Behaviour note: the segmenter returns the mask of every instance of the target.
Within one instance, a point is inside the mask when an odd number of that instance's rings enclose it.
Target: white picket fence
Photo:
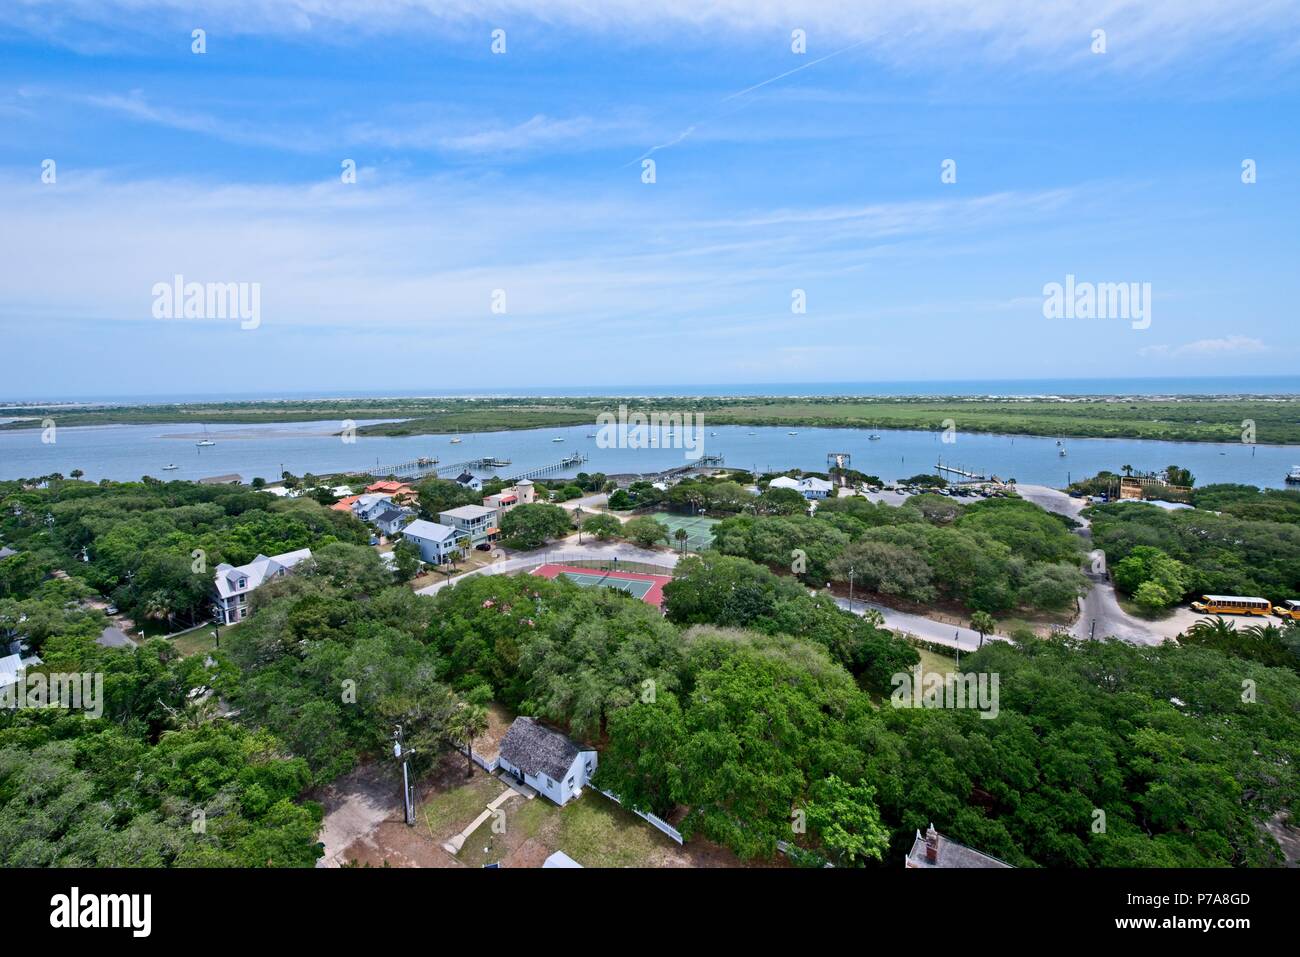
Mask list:
[[[495,758],[488,762],[476,752],[470,755],[471,760],[489,773],[495,773],[499,767],[499,757]],[[467,754],[467,748],[463,746],[457,746],[457,750],[462,754]]]
[[[626,809],[646,821],[680,845],[684,844],[684,839],[679,831],[655,815],[640,811],[634,808],[628,807]],[[596,788],[592,788],[623,807],[622,802],[614,793]]]

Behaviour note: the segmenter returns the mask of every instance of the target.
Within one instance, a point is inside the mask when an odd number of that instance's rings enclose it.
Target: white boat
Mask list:
[[[450,444],[461,444],[463,440],[459,437],[455,437],[450,440]]]
[[[598,434],[594,433],[589,433],[585,436],[588,438],[596,438]]]
[[[196,446],[200,448],[215,446],[215,441],[211,439],[205,425],[204,428],[204,438],[196,443]]]
[[[1067,455],[1067,451],[1063,446],[1059,451],[1059,456],[1063,457]]]
[[[170,465],[164,466],[162,470],[166,471],[175,470],[179,468],[177,465],[173,464],[168,464]]]
[[[1295,484],[1300,483],[1300,465],[1292,466],[1292,467],[1286,476],[1285,481],[1290,484]]]
[[[881,437],[877,434],[872,434],[868,436],[868,441],[878,441]]]
[[[561,437],[556,437],[552,439],[552,442],[557,443],[562,442],[565,440]]]
[[[787,434],[790,436],[794,436],[798,434],[797,432],[793,431],[789,431]]]

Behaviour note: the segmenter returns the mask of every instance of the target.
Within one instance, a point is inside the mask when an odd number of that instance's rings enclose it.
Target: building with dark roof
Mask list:
[[[905,868],[1008,868],[1012,866],[998,859],[954,841],[940,834],[931,824],[924,835],[917,830],[913,846],[905,859]]]
[[[590,780],[596,769],[598,756],[595,750],[580,746],[560,732],[547,727],[530,717],[519,717],[510,726],[500,745],[499,766],[503,769],[561,806],[581,794],[581,790]]]

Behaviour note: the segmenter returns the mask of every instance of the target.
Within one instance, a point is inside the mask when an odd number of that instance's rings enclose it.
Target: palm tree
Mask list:
[[[971,617],[971,627],[979,632],[980,636],[979,643],[979,647],[982,647],[984,639],[986,633],[992,633],[996,627],[996,622],[988,612],[982,611],[975,611]]]
[[[1226,620],[1221,615],[1212,618],[1208,617],[1200,620],[1189,627],[1185,633],[1186,637],[1198,643],[1213,643],[1230,641],[1236,637],[1236,629],[1234,624]]]
[[[1131,475],[1134,470],[1133,466],[1126,464],[1121,467],[1121,470],[1127,478]]]
[[[683,555],[685,555],[686,547],[686,542],[689,537],[689,533],[683,528],[678,528],[674,533],[674,537],[680,545]]]
[[[467,761],[467,778],[472,777],[473,770],[472,743],[474,739],[488,729],[488,714],[486,709],[483,705],[475,704],[464,704],[453,718],[452,729],[454,734],[465,742]]]
[[[74,469],[69,473],[72,479],[77,480],[83,477],[85,473],[79,469]]]

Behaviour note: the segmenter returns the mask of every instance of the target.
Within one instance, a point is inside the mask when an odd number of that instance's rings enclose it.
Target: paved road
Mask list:
[[[1154,645],[1175,637],[1202,616],[1186,607],[1177,608],[1172,615],[1160,621],[1143,620],[1128,614],[1119,604],[1114,587],[1105,574],[1088,572],[1093,587],[1080,603],[1080,615],[1070,630],[1072,635],[1079,638],[1098,637],[1115,637],[1134,644]],[[1058,490],[1042,486],[1022,485],[1017,488],[1022,497],[1046,509],[1079,521],[1084,526],[1077,530],[1090,552],[1092,548],[1090,523],[1080,513],[1087,503],[1081,499],[1073,498]]]
[[[888,629],[908,633],[920,639],[967,651],[977,650],[980,643],[979,633],[970,629],[917,615],[899,611],[874,603],[855,599],[852,610],[855,614],[863,614],[868,607],[881,613]],[[849,599],[836,597],[836,604],[849,611]],[[1008,640],[1004,635],[985,635],[985,640]]]

